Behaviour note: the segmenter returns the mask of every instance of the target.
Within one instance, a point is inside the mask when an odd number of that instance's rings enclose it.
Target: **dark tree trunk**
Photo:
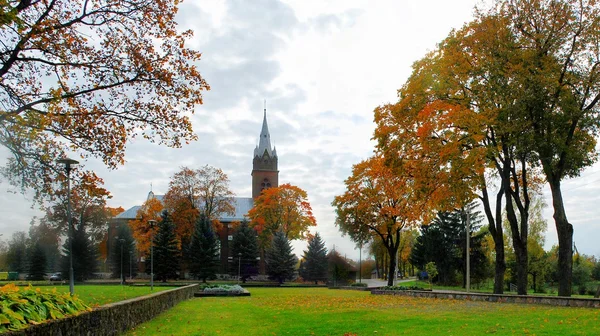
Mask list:
[[[491,210],[490,201],[484,182],[484,187],[482,189],[482,195],[481,199],[484,206],[484,210],[488,221],[488,227],[494,241],[495,257],[494,294],[503,294],[504,288],[504,277],[506,269],[504,244],[503,231],[501,223],[501,205],[504,192],[502,186],[501,187],[496,196],[496,217],[498,220],[496,221]]]
[[[559,245],[558,246],[558,295],[569,297],[572,293],[572,262],[573,252],[572,248],[573,244],[573,226],[569,223],[567,219],[561,192],[560,180],[554,180],[548,179],[551,190],[553,203],[554,213],[553,215],[557,232]]]
[[[537,292],[536,285],[537,276],[537,272],[532,272],[534,273],[530,273],[532,274],[533,286],[533,292],[535,293]]]
[[[394,278],[394,271],[397,266],[396,265],[396,258],[394,257],[397,252],[398,248],[398,247],[393,244],[391,244],[388,248],[389,260],[389,264],[387,281],[387,285],[389,286],[393,286]]]

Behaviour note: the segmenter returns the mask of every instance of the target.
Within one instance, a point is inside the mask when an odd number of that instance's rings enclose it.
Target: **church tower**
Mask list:
[[[278,159],[276,149],[271,147],[270,136],[267,123],[266,112],[266,107],[265,105],[263,122],[258,145],[254,150],[252,177],[252,198],[255,199],[259,196],[262,190],[271,187],[278,187]]]

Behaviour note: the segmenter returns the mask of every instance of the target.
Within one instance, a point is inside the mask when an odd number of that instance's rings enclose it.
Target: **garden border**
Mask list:
[[[58,335],[62,336],[97,335],[118,335],[134,327],[139,324],[150,320],[159,314],[180,302],[194,297],[194,293],[198,290],[199,284],[192,284],[182,287],[158,292],[118,302],[108,304],[95,308],[91,311],[68,317],[62,319],[52,320],[37,325],[33,325],[21,330],[2,333],[2,336],[24,335],[33,336]]]
[[[495,302],[545,305],[571,307],[600,308],[600,299],[590,298],[578,298],[554,296],[533,296],[529,295],[523,296],[518,295],[500,294],[473,293],[444,291],[427,291],[405,290],[384,290],[376,289],[371,291],[372,295],[396,295],[416,297],[426,298],[447,299]]]

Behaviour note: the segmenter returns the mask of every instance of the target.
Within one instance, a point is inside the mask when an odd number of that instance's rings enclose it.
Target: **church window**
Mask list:
[[[263,190],[271,187],[270,181],[269,180],[265,178],[261,184],[261,190]]]

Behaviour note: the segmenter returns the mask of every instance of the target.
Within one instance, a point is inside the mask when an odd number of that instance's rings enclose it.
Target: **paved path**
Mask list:
[[[387,286],[387,280],[377,279],[362,279],[362,283],[367,283],[367,287],[378,287]],[[414,281],[417,278],[411,277],[403,279],[397,281],[396,283],[398,284],[406,282]]]

